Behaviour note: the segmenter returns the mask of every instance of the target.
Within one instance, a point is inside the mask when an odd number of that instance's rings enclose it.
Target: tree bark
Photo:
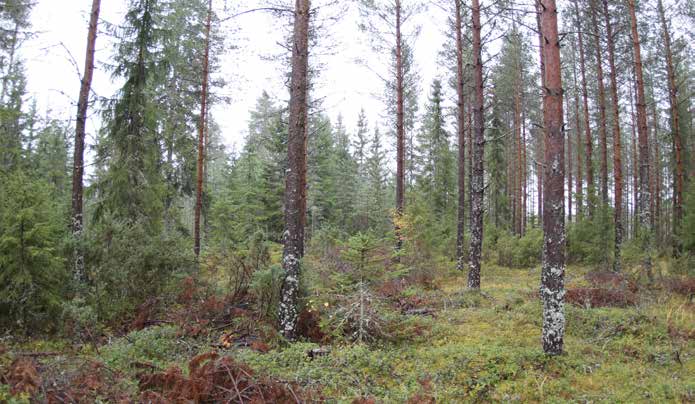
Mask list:
[[[622,165],[622,151],[620,121],[620,114],[618,94],[617,72],[615,64],[615,48],[613,38],[613,28],[610,19],[607,0],[603,0],[603,9],[606,22],[608,49],[610,72],[613,118],[614,122],[613,127],[614,169],[615,184],[614,188],[615,200],[614,213],[615,233],[614,260],[613,269],[618,273],[621,269],[621,249],[623,238],[623,188]]]
[[[644,86],[643,71],[639,33],[637,27],[637,20],[634,0],[628,0],[628,4],[630,11],[635,64],[635,82],[637,93],[637,121],[639,152],[639,165],[638,202],[638,213],[640,226],[645,230],[651,232],[651,227],[650,208],[651,198],[649,174],[650,172],[650,160],[646,104],[646,99]],[[645,263],[651,265],[651,262]]]
[[[545,152],[544,141],[540,141],[539,144],[540,149],[539,153],[539,161],[537,162],[538,172],[538,211],[539,225],[542,226],[544,214],[544,176],[545,164],[544,160],[545,156]],[[539,46],[540,73],[541,79],[541,88],[544,92],[545,86],[545,60],[541,22],[541,5],[539,1],[535,1],[536,13],[536,18]],[[542,98],[543,109],[545,109],[545,97]]]
[[[514,104],[514,124],[516,148],[515,153],[515,165],[512,170],[512,174],[514,179],[514,198],[515,202],[514,217],[514,230],[515,234],[520,236],[522,231],[522,138],[522,130],[521,126],[522,114],[521,110],[522,106],[521,94],[522,90],[521,75],[521,65],[517,66],[517,74]]]
[[[574,117],[576,141],[576,158],[575,193],[576,207],[575,214],[577,222],[581,219],[583,207],[583,191],[582,187],[583,183],[583,172],[582,161],[581,144],[582,144],[579,94],[577,76],[575,54],[573,50],[573,64],[572,64],[574,92]],[[568,191],[571,193],[571,186]]]
[[[673,225],[674,233],[679,234],[683,213],[683,195],[684,181],[683,144],[680,129],[680,119],[678,107],[678,89],[672,51],[671,37],[664,11],[662,0],[658,0],[657,5],[658,12],[662,28],[666,55],[666,61],[667,75],[669,90],[669,103],[671,114],[671,128],[674,146],[675,161],[673,211]],[[676,241],[676,249],[680,251],[680,242]]]
[[[404,100],[403,65],[402,55],[401,8],[401,0],[395,0],[396,14],[396,81],[397,103],[397,120],[396,124],[397,138],[397,161],[396,196],[396,211],[397,221],[401,218],[404,212],[405,202],[405,155]],[[397,222],[395,228],[396,238],[396,250],[400,252],[403,242],[400,226]]]
[[[543,301],[543,318],[542,341],[544,352],[550,355],[560,355],[563,351],[563,341],[565,325],[564,304],[565,240],[564,183],[564,134],[563,111],[563,93],[561,72],[560,49],[557,21],[557,8],[554,0],[539,0],[541,15],[542,48],[545,55],[545,79],[543,116],[544,120],[545,158],[546,163],[545,176],[544,244],[540,294]]]
[[[300,260],[304,251],[303,227],[305,222],[305,205],[306,161],[308,111],[308,93],[309,83],[308,74],[310,7],[310,0],[296,0],[295,4],[292,55],[292,68],[290,84],[289,122],[288,135],[288,168],[286,176],[285,199],[285,231],[283,235],[284,246],[282,264],[285,276],[283,281],[279,314],[280,331],[284,337],[291,341],[297,338],[298,303],[299,299]]]
[[[466,156],[465,152],[466,134],[465,129],[466,119],[465,102],[464,79],[463,42],[463,17],[461,0],[454,0],[455,6],[456,49],[457,65],[457,102],[458,158],[458,195],[457,248],[456,252],[457,260],[457,269],[463,272],[464,268],[465,216],[465,194]]]
[[[71,228],[73,235],[77,238],[81,237],[83,222],[83,191],[84,157],[86,130],[86,123],[89,99],[94,70],[95,48],[101,0],[93,0],[90,17],[88,32],[84,74],[81,83],[78,102],[73,162]],[[74,277],[79,283],[86,282],[86,277],[84,266],[84,255],[79,246],[75,250]]]
[[[652,175],[654,186],[654,195],[653,193],[654,209],[653,218],[656,235],[657,245],[661,243],[662,238],[661,221],[661,162],[659,138],[659,118],[656,103],[652,103],[653,125],[654,163]]]
[[[595,191],[593,167],[593,144],[590,120],[588,100],[588,92],[586,78],[586,65],[581,17],[577,0],[574,0],[575,13],[576,19],[576,24],[578,32],[578,41],[580,60],[580,74],[582,90],[583,111],[583,115],[585,138],[585,158],[586,172],[587,194],[587,205],[589,217],[593,218],[595,205],[594,196]]]
[[[607,161],[608,157],[607,148],[607,128],[606,105],[606,94],[604,80],[602,49],[600,30],[597,19],[598,7],[595,0],[591,0],[591,15],[593,31],[593,36],[595,40],[597,74],[598,96],[599,122],[600,159],[600,176],[601,200],[604,205],[607,205],[609,201],[608,192],[608,165]]]
[[[474,109],[474,128],[472,149],[472,158],[473,162],[471,186],[471,208],[470,223],[471,233],[468,281],[468,288],[475,289],[480,289],[480,274],[483,234],[483,207],[484,185],[484,166],[483,162],[485,141],[484,134],[484,91],[481,33],[481,6],[479,0],[472,0],[472,24],[475,96],[473,105]]]
[[[567,169],[566,173],[567,185],[567,216],[568,222],[572,222],[573,214],[572,208],[573,204],[572,197],[572,175],[573,177],[572,168],[572,149],[571,136],[569,135],[567,136],[566,159],[566,163]],[[567,120],[571,122],[569,110],[570,109],[568,104],[567,113]]]
[[[201,93],[201,108],[198,131],[197,179],[196,186],[196,201],[194,215],[194,252],[197,258],[200,254],[201,244],[200,229],[202,205],[205,153],[205,135],[207,112],[208,89],[210,41],[212,10],[212,0],[208,0],[208,8],[205,29],[205,38]]]

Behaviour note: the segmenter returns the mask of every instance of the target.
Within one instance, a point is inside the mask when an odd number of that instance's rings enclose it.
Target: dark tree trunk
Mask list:
[[[640,232],[645,231],[643,248],[645,252],[643,264],[650,281],[652,276],[651,247],[651,216],[650,205],[652,197],[650,190],[650,157],[647,120],[646,99],[644,87],[643,68],[641,53],[641,48],[634,0],[627,0],[631,18],[631,26],[634,54],[635,76],[635,83],[637,95],[637,123],[639,152],[638,153],[638,171],[637,208]]]
[[[583,117],[585,136],[585,158],[586,172],[587,194],[587,205],[589,217],[593,217],[594,211],[594,197],[595,191],[593,167],[593,144],[589,113],[588,92],[586,78],[586,66],[583,35],[581,21],[581,17],[577,0],[574,0],[575,13],[576,19],[576,24],[578,32],[578,41],[580,60],[580,74],[582,90],[583,112]]]
[[[564,308],[565,236],[564,190],[564,152],[563,93],[561,73],[560,48],[557,21],[557,8],[554,0],[540,0],[542,45],[545,58],[545,72],[544,107],[543,111],[545,139],[545,192],[543,261],[540,292],[543,302],[543,325],[542,340],[544,352],[550,355],[557,355],[563,353],[563,341],[565,325]]]
[[[88,31],[84,76],[82,78],[78,101],[78,109],[77,113],[73,165],[72,192],[71,223],[72,234],[77,238],[81,237],[83,222],[83,192],[84,158],[87,112],[94,69],[95,49],[101,0],[93,0]],[[79,283],[83,283],[87,280],[84,268],[84,254],[78,246],[75,251],[74,262],[74,277]]]
[[[514,110],[514,124],[516,148],[515,153],[515,165],[512,170],[512,174],[514,179],[514,197],[515,201],[514,218],[514,233],[521,236],[522,228],[522,138],[522,130],[521,125],[522,115],[521,111],[522,107],[521,94],[522,89],[521,80],[521,71],[520,66],[517,66],[518,74],[515,93]]]
[[[615,185],[614,190],[615,198],[614,215],[615,231],[614,262],[613,269],[618,273],[621,269],[621,248],[623,240],[623,187],[622,164],[622,153],[619,103],[618,92],[617,73],[615,63],[615,48],[613,38],[613,28],[610,19],[607,0],[603,0],[603,8],[606,24],[609,60],[613,114],[613,118],[614,122],[613,127],[614,169]]]
[[[575,54],[573,51],[573,63],[572,68],[573,74],[574,96],[574,117],[576,141],[576,160],[575,193],[576,206],[575,211],[576,220],[578,221],[582,218],[583,202],[583,191],[582,187],[583,181],[582,157],[581,148],[582,140],[581,131],[580,106],[578,84],[576,66]],[[571,186],[568,191],[571,193]]]
[[[201,92],[201,108],[198,131],[197,179],[196,186],[196,200],[194,216],[194,252],[197,258],[200,252],[201,246],[200,228],[203,199],[203,185],[204,173],[205,151],[205,139],[207,111],[208,89],[210,39],[212,12],[212,0],[208,0],[208,7],[207,18],[205,28],[205,43],[203,65]]]
[[[573,186],[572,179],[573,174],[572,171],[572,159],[573,161],[572,149],[571,136],[568,135],[566,144],[567,144],[566,152],[567,154],[566,158],[567,170],[566,174],[567,184],[567,216],[568,222],[572,222],[573,215],[572,206],[572,184]],[[571,122],[569,110],[570,110],[568,105],[567,120]]]
[[[601,200],[604,205],[608,205],[608,165],[607,161],[608,157],[607,148],[607,128],[606,105],[606,98],[604,80],[602,49],[600,30],[597,19],[598,7],[595,0],[591,0],[591,15],[593,31],[593,36],[595,40],[598,92],[599,126],[600,158],[600,176]]]
[[[479,0],[472,0],[472,22],[474,79],[475,95],[473,106],[474,110],[474,128],[472,149],[472,155],[471,206],[470,229],[471,233],[469,263],[468,288],[475,289],[480,289],[480,276],[483,233],[483,207],[484,185],[484,167],[483,163],[485,142],[484,133],[484,91],[481,33],[481,8]]]
[[[463,50],[463,34],[462,7],[461,0],[454,0],[455,5],[456,43],[457,69],[457,109],[458,153],[458,191],[457,246],[456,254],[457,260],[457,269],[463,272],[464,268],[465,208],[465,194],[466,156],[465,152],[466,134],[466,117],[465,104]]]
[[[527,202],[528,192],[527,188],[528,184],[528,166],[527,161],[526,138],[526,122],[525,109],[522,115],[522,163],[521,172],[523,184],[522,187],[522,199],[523,197],[522,206],[522,228],[521,232],[523,236],[526,233],[527,223]]]
[[[678,107],[678,89],[671,45],[671,37],[664,11],[662,0],[658,0],[657,6],[662,28],[666,55],[666,63],[669,92],[669,103],[671,115],[671,128],[674,146],[675,161],[673,211],[673,228],[675,233],[679,235],[683,213],[684,164],[683,161],[683,143],[680,131],[680,119]],[[677,250],[680,250],[680,242],[676,241],[677,246]]]
[[[282,264],[285,276],[283,281],[279,314],[280,331],[286,339],[295,340],[297,336],[298,305],[299,297],[300,262],[304,249],[303,229],[305,221],[305,200],[306,169],[305,165],[307,140],[308,104],[308,77],[310,0],[296,0],[295,6],[292,54],[292,68],[290,86],[289,120],[288,137],[288,168],[286,176],[285,199],[285,231],[283,237],[284,246]]]
[[[654,209],[653,218],[656,235],[657,244],[660,244],[662,239],[661,220],[661,163],[659,133],[659,116],[658,116],[656,103],[652,103],[653,123],[653,133],[654,155],[654,162],[652,176],[654,184]]]
[[[397,119],[396,123],[397,141],[397,158],[396,193],[396,215],[398,220],[402,217],[405,205],[405,147],[404,104],[403,62],[402,58],[401,5],[401,0],[395,0],[396,14],[396,81],[397,103]],[[402,248],[403,240],[399,224],[397,223],[395,227],[396,239],[396,249],[398,252]]]

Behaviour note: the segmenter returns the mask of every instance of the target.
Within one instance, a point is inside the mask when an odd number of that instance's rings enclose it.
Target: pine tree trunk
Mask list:
[[[607,128],[606,105],[606,94],[604,80],[602,49],[600,30],[597,20],[598,7],[595,0],[591,0],[591,15],[593,31],[593,36],[595,40],[597,74],[598,96],[599,120],[600,163],[600,176],[601,200],[604,205],[607,205],[609,201],[608,192],[608,165],[607,161],[608,157],[607,148]]]
[[[539,142],[540,153],[539,154],[539,161],[537,162],[538,172],[538,211],[539,225],[543,227],[544,209],[544,185],[545,155],[545,147],[544,140]],[[544,92],[546,86],[545,81],[545,57],[543,45],[543,39],[541,23],[541,3],[537,1],[535,2],[536,12],[536,18],[539,46],[540,73],[541,83],[541,88]],[[545,109],[545,96],[542,100],[543,105],[543,109]]]
[[[310,0],[296,0],[295,4],[290,93],[288,140],[288,168],[286,176],[285,201],[285,231],[283,237],[284,244],[282,265],[285,275],[282,286],[279,313],[280,333],[289,340],[295,340],[297,336],[298,303],[299,299],[300,260],[304,250],[303,228],[305,221],[305,198],[306,170],[305,166],[307,141],[308,107],[308,68],[309,46]]]
[[[664,11],[662,0],[658,0],[657,7],[662,27],[666,56],[666,62],[669,91],[669,103],[671,114],[671,127],[674,146],[675,161],[673,211],[673,227],[674,233],[679,234],[680,230],[683,213],[684,164],[683,161],[683,143],[680,130],[680,119],[678,105],[678,89],[671,45],[671,37]],[[676,249],[680,251],[680,242],[676,241]]]
[[[567,214],[568,222],[572,222],[573,214],[572,186],[573,186],[572,178],[573,178],[572,168],[572,164],[573,158],[572,149],[571,136],[568,135],[566,145],[567,143],[566,152],[566,163],[567,169],[566,173],[567,185]],[[570,121],[569,114],[570,107],[568,105],[567,117],[567,121]]]
[[[83,223],[83,192],[84,158],[87,113],[94,68],[95,48],[101,0],[93,0],[88,31],[84,76],[82,78],[78,101],[78,110],[77,114],[73,164],[71,229],[73,234],[77,239],[81,238]],[[79,283],[84,283],[86,278],[84,266],[84,254],[78,246],[75,251],[74,262],[74,278]]]
[[[456,43],[457,69],[457,104],[458,158],[458,193],[457,248],[456,252],[457,262],[457,269],[463,272],[464,268],[465,216],[465,194],[466,156],[465,152],[466,134],[465,122],[466,118],[465,103],[464,80],[463,41],[463,36],[462,5],[460,0],[454,0],[455,5]]]
[[[396,212],[397,220],[400,220],[404,212],[405,200],[405,150],[404,105],[403,61],[402,59],[401,4],[401,0],[395,0],[396,16],[396,81],[397,103],[397,120],[396,124],[397,138],[397,167],[396,190]],[[395,227],[396,239],[396,250],[400,251],[403,244],[403,240],[399,223]]]
[[[201,108],[198,131],[197,179],[196,186],[196,200],[194,216],[194,252],[197,258],[199,256],[201,247],[201,239],[200,235],[203,189],[205,153],[205,133],[207,112],[209,64],[210,41],[212,10],[212,0],[208,0],[208,8],[205,29],[205,46],[203,64],[203,70],[201,92]]]
[[[515,165],[512,171],[514,182],[514,197],[515,201],[514,218],[514,233],[521,236],[522,210],[522,156],[521,123],[521,73],[520,66],[517,66],[519,76],[517,79],[515,95],[514,110],[515,146]]]
[[[576,213],[576,220],[578,221],[582,218],[583,202],[583,191],[582,186],[583,182],[582,157],[581,148],[582,140],[581,131],[580,106],[578,84],[577,80],[576,61],[575,53],[573,51],[573,64],[572,64],[574,92],[574,114],[576,142],[576,168],[575,185]],[[568,191],[571,193],[571,186]]]
[[[607,0],[603,0],[603,7],[606,24],[610,72],[613,115],[614,124],[613,129],[614,171],[615,183],[614,192],[615,196],[614,213],[615,232],[614,261],[613,269],[618,273],[621,269],[621,248],[623,240],[623,188],[622,165],[622,153],[619,104],[618,94],[617,73],[615,63],[615,48],[613,38],[613,28],[610,19]]]
[[[585,158],[586,172],[587,194],[587,205],[589,217],[593,218],[594,212],[594,197],[595,191],[593,167],[593,144],[590,120],[588,98],[588,93],[586,77],[586,63],[585,56],[583,35],[580,12],[577,0],[574,0],[575,13],[576,19],[576,24],[578,32],[578,41],[580,60],[580,74],[582,90],[583,112],[583,117],[585,136]]]
[[[526,233],[527,223],[527,203],[528,193],[527,195],[528,177],[527,152],[526,147],[526,122],[525,109],[522,115],[522,167],[521,172],[523,184],[522,189],[522,195],[523,199],[522,204],[522,227],[521,232],[522,236]]]
[[[545,55],[545,80],[543,117],[546,149],[545,158],[547,165],[545,170],[544,249],[540,291],[543,303],[543,320],[542,341],[544,352],[550,355],[560,355],[563,351],[563,343],[565,324],[564,303],[565,241],[564,183],[564,172],[563,93],[561,72],[560,49],[557,21],[557,8],[554,0],[539,0],[541,11],[542,49]]]
[[[654,194],[654,209],[653,218],[656,235],[657,245],[660,245],[662,240],[661,219],[661,161],[659,135],[659,116],[658,116],[656,103],[652,103],[653,125],[654,163],[653,169]]]
[[[484,93],[481,30],[481,8],[479,0],[472,0],[473,54],[475,96],[474,103],[474,128],[472,150],[473,154],[472,158],[473,162],[471,186],[471,232],[468,283],[468,288],[475,289],[480,289],[480,276],[483,233],[483,206],[484,184],[484,167],[483,163],[485,142],[484,133]]]
[[[652,280],[651,241],[652,235],[650,209],[651,197],[649,176],[650,168],[650,158],[646,106],[640,38],[637,26],[637,20],[634,0],[627,0],[631,18],[631,27],[634,53],[635,75],[635,83],[637,94],[637,124],[639,149],[638,158],[638,172],[637,207],[640,230],[636,233],[646,232],[642,240],[642,246],[645,251],[643,265],[651,283]]]

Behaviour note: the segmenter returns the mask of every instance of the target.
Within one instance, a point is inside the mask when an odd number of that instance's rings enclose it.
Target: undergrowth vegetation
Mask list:
[[[299,325],[303,342],[289,344],[276,333],[273,304],[279,289],[279,245],[252,241],[247,249],[231,257],[207,257],[201,279],[183,278],[171,292],[140,306],[120,331],[88,330],[78,345],[67,339],[3,340],[0,350],[0,401],[129,401],[171,402],[182,398],[194,402],[315,402],[328,401],[363,403],[492,401],[691,402],[695,397],[695,307],[692,278],[670,271],[662,261],[654,285],[639,277],[639,266],[621,275],[571,266],[567,273],[567,354],[552,359],[539,350],[541,319],[537,287],[540,269],[533,265],[520,268],[499,267],[495,258],[483,268],[483,292],[465,290],[465,276],[418,254],[403,254],[399,263],[392,261],[390,247],[370,234],[358,234],[342,242],[316,238],[304,263],[305,296]]]

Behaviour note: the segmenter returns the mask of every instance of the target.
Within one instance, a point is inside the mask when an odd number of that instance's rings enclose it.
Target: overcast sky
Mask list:
[[[50,110],[52,116],[68,119],[74,115],[80,77],[76,69],[83,70],[89,7],[92,2],[88,0],[39,0],[32,13],[33,30],[38,31],[36,37],[23,46],[23,54],[27,62],[28,90],[37,100],[40,113]],[[247,14],[224,23],[223,32],[229,32],[228,43],[237,47],[224,55],[220,74],[229,84],[223,91],[231,100],[229,104],[216,106],[211,112],[221,126],[226,145],[240,147],[246,134],[249,113],[263,90],[285,101],[289,97],[282,80],[282,73],[287,67],[278,62],[269,62],[265,57],[280,54],[283,30],[277,17],[266,13],[257,12]],[[346,15],[329,30],[330,39],[323,42],[334,44],[329,55],[323,52],[319,60],[325,66],[317,82],[315,97],[324,98],[323,107],[333,120],[342,112],[347,128],[353,131],[360,108],[365,107],[371,126],[383,115],[384,105],[378,97],[383,93],[383,85],[375,73],[355,61],[359,58],[372,58],[374,68],[378,70],[387,59],[382,55],[373,55],[368,45],[369,38],[358,30],[359,13],[353,3]],[[438,70],[436,56],[443,42],[444,15],[435,8],[419,17],[417,23],[423,27],[415,48],[417,68],[421,76],[422,102],[433,78],[444,73]],[[112,57],[113,42],[102,30],[97,40],[97,68],[93,83],[94,92],[101,96],[112,96],[120,83],[113,83],[103,65]],[[116,24],[122,22],[127,0],[102,0],[101,20]],[[235,10],[224,10],[226,0],[213,0],[220,17],[260,6],[262,0],[237,1]],[[98,114],[90,113],[88,142],[92,144],[99,125]]]

